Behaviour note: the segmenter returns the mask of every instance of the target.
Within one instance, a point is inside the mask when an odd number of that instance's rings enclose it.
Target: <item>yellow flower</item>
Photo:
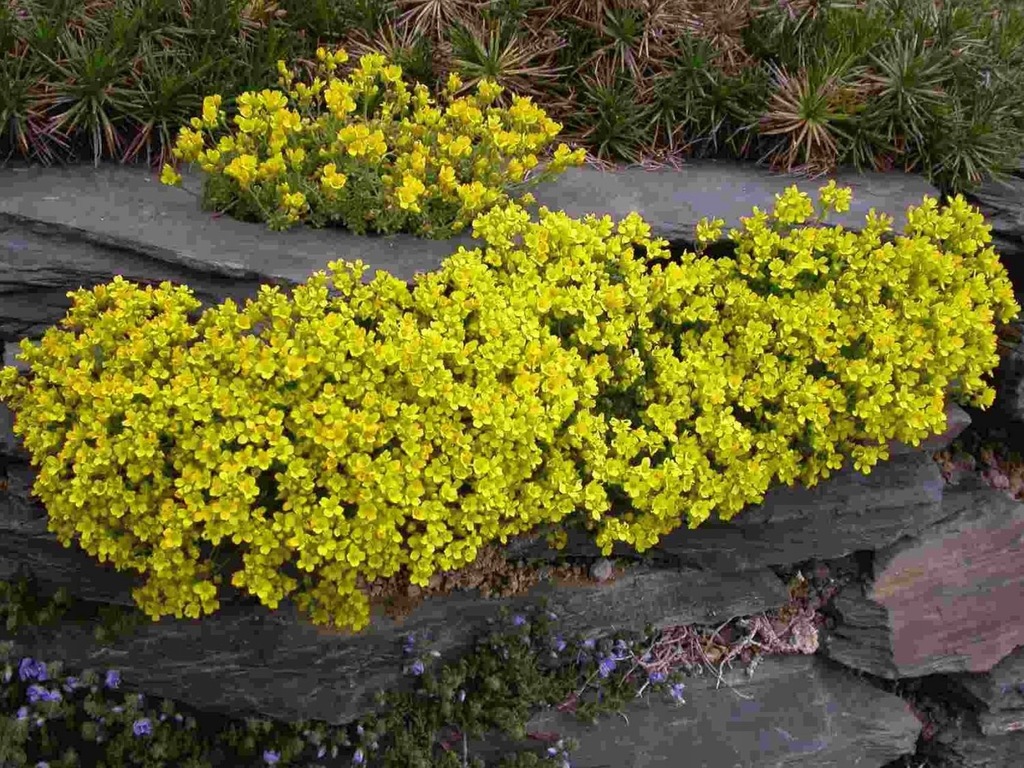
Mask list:
[[[457,138],[449,144],[448,153],[453,158],[457,158],[469,155],[472,151],[472,144],[471,140],[468,136],[462,135]]]
[[[160,179],[163,184],[175,186],[179,185],[182,181],[181,175],[169,164],[164,163]]]
[[[410,173],[406,173],[403,177],[403,182],[397,191],[397,195],[400,207],[404,210],[408,210],[415,213],[421,212],[417,202],[420,196],[426,191],[426,187],[420,180]]]
[[[453,190],[457,182],[455,170],[451,165],[442,165],[439,172],[439,184],[443,191],[449,191]]]
[[[202,109],[202,120],[204,127],[213,128],[218,124],[220,116],[224,113],[219,110],[223,98],[219,95],[212,95],[204,98]]]

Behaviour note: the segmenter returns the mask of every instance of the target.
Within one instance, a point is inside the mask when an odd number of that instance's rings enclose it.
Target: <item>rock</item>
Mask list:
[[[836,558],[858,550],[875,548],[920,530],[939,519],[943,482],[939,468],[928,453],[917,452],[899,455],[876,466],[868,476],[847,467],[813,488],[780,486],[770,490],[762,503],[743,510],[729,522],[711,520],[692,530],[683,526],[664,537],[653,551],[673,558],[679,563],[721,573],[803,561],[813,557]],[[599,557],[601,553],[586,532],[571,532],[565,554]],[[509,542],[512,553],[543,557],[548,550],[543,542]],[[620,543],[612,550],[615,556],[627,555],[632,549]]]
[[[604,716],[596,727],[579,722],[573,715],[547,710],[535,715],[527,725],[527,733],[554,733],[579,740],[580,746],[570,754],[573,767],[658,768],[680,765],[780,767],[784,766],[847,767],[879,767],[913,751],[921,725],[902,699],[879,690],[849,673],[811,656],[766,657],[749,679],[741,669],[725,670],[722,685],[712,673],[686,679],[683,704],[677,705],[664,693],[645,692],[644,701],[627,705],[623,716]],[[507,746],[490,744],[480,746],[481,754],[499,755]]]
[[[432,649],[441,652],[441,662],[454,662],[506,604],[514,612],[544,597],[566,631],[598,636],[617,631],[642,631],[648,622],[657,627],[708,621],[712,617],[753,614],[785,604],[788,597],[782,583],[769,571],[737,575],[636,568],[606,585],[568,586],[545,581],[524,596],[484,600],[474,591],[431,596],[401,622],[376,614],[370,627],[359,635],[315,626],[300,616],[289,599],[273,612],[253,600],[235,602],[200,620],[164,618],[157,622],[146,620],[133,634],[104,649],[93,640],[91,623],[63,621],[53,627],[32,628],[15,637],[15,653],[36,658],[61,658],[72,668],[119,669],[127,689],[175,699],[200,709],[230,715],[249,712],[283,721],[318,719],[339,726],[370,710],[377,689],[401,689],[409,684],[402,674],[402,639],[408,632],[432,632]],[[94,578],[98,564],[64,576],[70,582]]]
[[[979,189],[965,196],[970,204],[978,206],[992,228],[993,243],[1018,292],[1024,291],[1024,170],[1018,170],[1004,182],[990,180],[981,185]]]
[[[846,665],[888,678],[913,677],[946,672],[987,672],[1024,641],[1024,601],[1020,600],[1024,583],[1024,505],[976,481],[945,489],[940,521],[916,534],[909,534],[876,553],[871,585],[847,585],[833,603],[840,618],[835,630],[824,637],[826,654]]]
[[[575,217],[593,213],[621,218],[633,211],[640,213],[651,226],[654,233],[673,242],[693,243],[696,224],[702,217],[725,220],[724,232],[741,226],[740,217],[750,217],[754,205],[765,211],[773,207],[776,195],[793,184],[816,199],[818,189],[834,178],[839,185],[852,187],[853,197],[849,212],[830,215],[830,224],[841,224],[850,229],[859,229],[871,207],[894,216],[894,228],[901,229],[906,223],[905,213],[908,206],[920,204],[924,195],[938,197],[938,191],[919,175],[895,173],[859,173],[842,171],[835,175],[814,180],[787,174],[775,174],[751,163],[697,159],[688,161],[681,169],[647,170],[635,167],[603,172],[587,167],[571,168],[551,182],[537,188],[534,194],[540,204],[565,211]]]
[[[37,336],[64,316],[70,304],[65,292],[108,282],[116,273],[136,282],[169,281],[186,284],[207,304],[229,297],[239,301],[255,295],[260,284],[295,285],[336,259],[364,260],[371,274],[380,268],[406,280],[435,268],[460,245],[479,244],[468,233],[449,240],[427,240],[408,235],[356,236],[343,229],[314,229],[303,225],[284,232],[273,232],[261,223],[243,222],[202,211],[198,203],[203,174],[183,170],[183,188],[164,186],[150,168],[109,163],[45,167],[14,161],[0,172],[0,341]],[[636,169],[613,173],[578,167],[536,190],[539,202],[578,215],[592,211],[620,218],[635,209],[647,218],[655,234],[673,240],[691,241],[696,223],[703,216],[724,218],[729,228],[751,213],[754,205],[769,209],[776,195],[793,183],[810,192],[825,182],[772,174],[751,164],[695,161],[681,171],[648,172]],[[836,220],[858,228],[870,206],[893,215],[901,227],[906,207],[936,192],[917,175],[890,174],[840,175],[840,182],[855,187],[852,209]]]
[[[977,725],[969,720],[942,730],[931,740],[924,745],[920,756],[931,758],[938,765],[950,768],[1008,768],[1024,764],[1024,733],[1018,732],[1000,736],[987,736],[981,732]]]
[[[919,451],[937,452],[950,446],[953,442],[972,422],[971,416],[961,407],[953,402],[947,402],[945,413],[946,417],[946,427],[944,431],[938,434],[930,436],[915,447],[895,440],[889,441],[888,445],[891,457]]]
[[[990,712],[1008,712],[1015,713],[1014,718],[1024,717],[1024,645],[1007,655],[988,671],[979,673],[960,673],[950,674],[946,678],[951,687],[956,688],[972,709]]]
[[[590,577],[599,582],[604,582],[608,580],[612,577],[614,568],[612,562],[605,558],[601,558],[592,564],[590,568]]]

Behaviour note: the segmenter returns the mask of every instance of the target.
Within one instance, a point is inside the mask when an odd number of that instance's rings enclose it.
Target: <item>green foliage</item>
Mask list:
[[[677,673],[657,682],[649,679],[635,663],[633,648],[649,648],[656,637],[650,626],[641,637],[615,636],[596,641],[565,640],[553,632],[556,616],[547,612],[542,603],[510,620],[506,609],[475,642],[471,650],[456,662],[438,665],[428,637],[407,636],[404,651],[408,661],[422,663],[422,672],[407,690],[379,692],[377,709],[349,726],[339,728],[310,720],[287,724],[254,717],[234,719],[184,709],[186,716],[176,712],[176,704],[164,698],[156,708],[142,696],[131,693],[118,694],[91,668],[68,678],[61,662],[46,662],[40,676],[39,661],[28,659],[15,666],[7,643],[0,645],[0,715],[11,715],[0,719],[0,758],[13,768],[26,768],[41,760],[65,768],[85,765],[152,768],[209,768],[214,747],[242,759],[257,760],[272,752],[281,767],[309,764],[307,760],[356,750],[366,768],[462,768],[467,765],[485,767],[484,761],[469,748],[469,741],[499,732],[521,741],[526,735],[525,726],[534,709],[573,701],[578,718],[588,722],[621,709],[645,691],[664,692]],[[497,768],[562,768],[575,742],[549,744],[538,754],[535,747],[502,756]],[[38,683],[43,690],[63,692],[59,701],[26,701],[26,687]],[[604,674],[597,674],[601,660],[615,657],[620,666]],[[22,603],[29,597],[23,587],[0,583]],[[135,732],[140,720],[149,723],[149,733]],[[29,663],[27,680],[20,680],[25,663]],[[30,612],[26,604],[17,613]]]
[[[0,6],[0,150],[50,162],[83,154],[163,165],[171,159],[172,131],[183,126],[204,94],[222,93],[229,118],[238,112],[231,95],[262,89],[275,81],[279,59],[311,63],[317,46],[341,44],[360,54],[383,52],[417,82],[436,89],[454,71],[470,86],[487,77],[507,89],[502,104],[514,94],[529,95],[596,157],[631,162],[666,152],[772,159],[784,167],[809,160],[828,169],[840,162],[881,169],[897,167],[921,171],[947,194],[971,190],[980,181],[1013,169],[1024,149],[1024,10],[1013,0],[815,0],[724,0],[720,3],[657,3],[640,15],[634,2],[506,0],[496,3],[372,0],[192,0],[188,3],[142,0],[88,3],[83,0],[13,0]],[[796,128],[777,134],[779,104],[770,104],[772,72],[786,72],[794,89],[806,72],[832,72],[839,61],[846,62],[837,94],[819,82],[804,85],[805,99],[828,103],[829,119],[806,115]],[[709,63],[698,71],[675,47],[693,40],[708,48],[698,56]],[[798,137],[804,124],[821,134],[813,146]]]

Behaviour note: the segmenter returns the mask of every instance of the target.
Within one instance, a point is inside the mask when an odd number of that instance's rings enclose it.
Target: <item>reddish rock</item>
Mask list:
[[[842,618],[834,631],[824,639],[828,654],[846,665],[890,678],[949,672],[987,672],[1024,641],[1024,505],[976,481],[947,489],[942,500],[942,521],[877,552],[872,583],[866,586],[848,585],[834,603]]]

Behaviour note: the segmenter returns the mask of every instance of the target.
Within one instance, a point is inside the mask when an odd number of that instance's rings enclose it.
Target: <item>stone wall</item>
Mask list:
[[[409,685],[402,671],[402,636],[411,631],[429,631],[444,661],[455,659],[505,606],[519,609],[544,597],[564,628],[597,637],[617,631],[717,624],[781,607],[790,599],[782,573],[799,569],[824,583],[840,571],[850,573],[826,608],[830,621],[800,652],[765,658],[751,677],[736,669],[688,680],[685,708],[647,701],[592,730],[553,710],[536,715],[530,729],[576,735],[582,744],[573,765],[594,768],[621,754],[615,766],[668,766],[686,747],[702,765],[883,766],[903,755],[930,750],[963,766],[1013,765],[1024,759],[1024,647],[1024,506],[966,475],[945,480],[932,456],[969,424],[967,413],[950,404],[946,432],[916,449],[894,444],[893,457],[866,476],[847,468],[814,488],[780,487],[731,521],[676,531],[643,557],[621,546],[607,562],[586,538],[575,533],[561,555],[528,536],[509,542],[503,554],[542,573],[533,589],[511,597],[483,598],[476,589],[430,596],[399,621],[376,611],[370,629],[358,635],[318,628],[299,616],[290,600],[273,612],[242,594],[230,596],[215,615],[199,620],[161,619],[104,648],[93,640],[91,624],[69,621],[19,634],[16,653],[63,660],[72,667],[118,668],[127,689],[175,699],[208,711],[345,724],[370,709],[375,691]],[[264,283],[295,284],[336,256],[359,258],[407,277],[432,268],[456,245],[403,238],[360,238],[336,231],[277,232],[199,212],[188,192],[160,186],[142,168],[0,170],[0,343],[36,336],[65,314],[67,290],[108,281],[115,273],[140,281],[186,282],[207,302],[250,296]],[[742,165],[705,163],[676,172],[607,174],[577,170],[537,195],[542,202],[575,213],[641,211],[661,235],[684,241],[699,216],[721,216],[731,227],[756,204],[764,209],[791,180]],[[130,589],[142,581],[59,543],[47,529],[45,510],[31,497],[32,471],[11,432],[11,414],[0,411],[0,579],[29,572],[47,593],[64,586],[81,603],[133,605]],[[869,206],[897,216],[931,190],[917,178],[892,174],[838,179],[855,187],[855,208],[844,222],[854,226]],[[925,742],[921,715],[889,682],[905,687],[927,682],[933,698],[961,715]],[[590,569],[595,579],[557,579],[557,566],[566,559]],[[495,737],[476,746],[481,754],[503,746]],[[797,182],[808,192],[825,182]]]

